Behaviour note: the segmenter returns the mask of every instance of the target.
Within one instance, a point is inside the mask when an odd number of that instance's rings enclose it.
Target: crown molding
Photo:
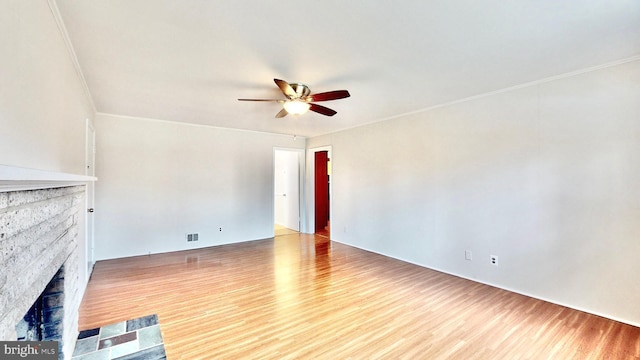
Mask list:
[[[92,96],[78,60],[77,56],[69,36],[55,0],[47,0],[48,4],[61,36],[72,62],[75,71],[81,83],[83,89],[93,111],[95,114],[97,111]]]

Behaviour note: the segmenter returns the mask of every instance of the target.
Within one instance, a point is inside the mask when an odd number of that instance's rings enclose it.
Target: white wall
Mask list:
[[[85,151],[85,119],[92,119],[95,112],[77,73],[61,32],[51,9],[45,0],[33,1],[5,1],[0,6],[0,113],[0,164],[14,166],[84,175]]]
[[[278,135],[98,114],[95,121],[97,138],[96,175],[100,180],[96,187],[96,206],[95,228],[96,256],[97,260],[188,249],[265,238],[273,236],[274,213],[273,147],[304,148],[305,139],[294,140],[292,136]],[[199,233],[199,242],[186,243],[185,233]]]
[[[332,237],[338,241],[429,267],[635,324],[640,324],[640,279],[637,275],[640,236],[640,60],[454,104],[392,120],[308,140],[308,148],[331,144],[333,172]],[[499,267],[489,265],[489,255],[499,255]],[[464,260],[464,250],[473,251],[473,261]],[[313,205],[310,197],[309,214]]]

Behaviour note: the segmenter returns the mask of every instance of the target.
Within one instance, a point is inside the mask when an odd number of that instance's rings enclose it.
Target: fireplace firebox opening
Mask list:
[[[62,356],[63,321],[64,314],[64,264],[56,273],[21,321],[16,325],[17,341],[58,341],[59,353]]]

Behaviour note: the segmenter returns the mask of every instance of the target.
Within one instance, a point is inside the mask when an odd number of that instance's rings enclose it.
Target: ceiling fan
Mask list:
[[[311,94],[309,87],[303,84],[297,83],[289,83],[283,80],[277,79],[273,80],[287,99],[237,99],[240,101],[265,101],[283,103],[283,109],[275,115],[276,118],[281,118],[290,113],[295,115],[299,115],[304,113],[308,110],[327,116],[334,116],[337,112],[329,108],[313,103],[316,102],[334,100],[350,97],[348,90],[338,90],[319,93]]]

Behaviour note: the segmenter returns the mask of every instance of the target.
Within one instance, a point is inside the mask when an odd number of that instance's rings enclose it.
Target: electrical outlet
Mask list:
[[[498,256],[494,255],[490,255],[490,261],[492,265],[497,266],[498,266]]]
[[[469,250],[465,250],[465,260],[472,260],[472,252]]]

